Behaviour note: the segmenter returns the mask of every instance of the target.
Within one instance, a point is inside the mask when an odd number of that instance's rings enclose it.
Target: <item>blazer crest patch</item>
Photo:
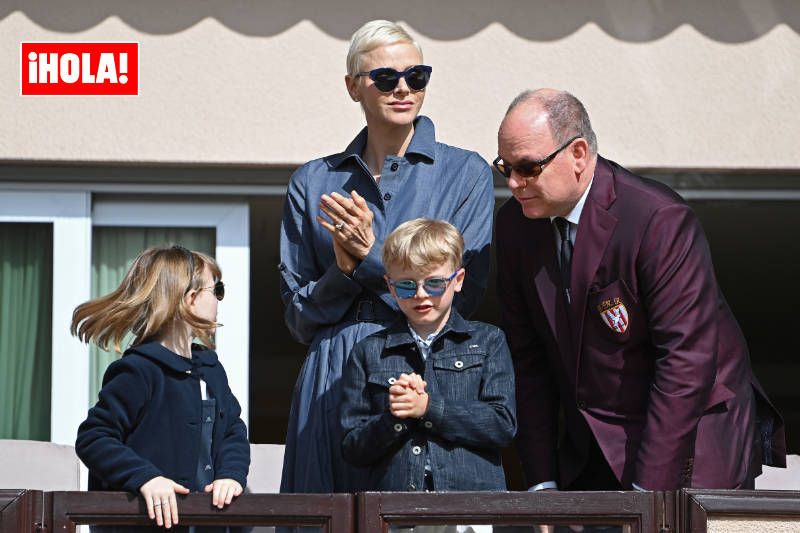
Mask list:
[[[628,311],[626,307],[619,297],[605,300],[598,305],[597,309],[604,323],[613,331],[623,335],[629,326],[629,318]]]

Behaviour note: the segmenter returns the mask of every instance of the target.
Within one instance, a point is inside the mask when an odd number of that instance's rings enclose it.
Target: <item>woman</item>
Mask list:
[[[287,326],[298,341],[311,345],[297,380],[290,414],[281,487],[281,492],[357,492],[367,473],[348,465],[341,456],[341,433],[338,420],[341,396],[340,379],[351,349],[355,343],[386,325],[396,314],[397,308],[382,279],[381,248],[384,238],[402,222],[419,217],[448,220],[463,233],[466,243],[464,263],[468,275],[455,305],[467,317],[476,309],[488,276],[493,203],[492,173],[480,155],[436,142],[433,124],[427,117],[418,116],[432,69],[423,64],[421,49],[401,26],[381,19],[366,24],[353,34],[347,59],[346,87],[351,98],[362,106],[367,125],[342,153],[312,161],[299,168],[290,180],[281,228],[281,289]]]

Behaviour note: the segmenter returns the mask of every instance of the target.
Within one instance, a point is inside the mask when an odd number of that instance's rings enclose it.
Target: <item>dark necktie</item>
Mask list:
[[[573,250],[573,246],[570,237],[570,230],[569,223],[564,217],[555,217],[554,222],[561,238],[560,255],[560,268],[563,286],[564,286],[567,303],[571,303],[570,287],[571,271],[571,263]]]

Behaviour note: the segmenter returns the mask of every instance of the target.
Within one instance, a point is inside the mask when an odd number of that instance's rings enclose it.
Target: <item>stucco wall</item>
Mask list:
[[[344,59],[350,33],[365,20],[381,17],[404,21],[422,45],[434,73],[423,112],[435,119],[441,141],[478,150],[488,160],[494,159],[496,128],[510,99],[525,87],[557,86],[570,90],[586,102],[599,138],[601,152],[629,166],[665,168],[800,168],[800,88],[800,4],[793,0],[642,1],[457,0],[392,2],[388,1],[300,2],[287,0],[178,2],[77,0],[70,2],[0,2],[0,159],[296,164],[343,148],[362,125],[361,112],[343,90]],[[23,40],[137,40],[141,42],[141,96],[125,98],[19,97],[19,42]]]

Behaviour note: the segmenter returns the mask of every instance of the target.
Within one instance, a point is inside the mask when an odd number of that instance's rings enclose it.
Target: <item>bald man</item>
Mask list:
[[[583,104],[567,92],[546,89],[521,93],[512,103],[499,129],[496,168],[506,177],[513,196],[497,213],[498,291],[503,322],[515,363],[519,425],[517,446],[530,489],[607,490],[631,489],[672,490],[684,487],[721,488],[752,488],[761,463],[785,467],[785,442],[782,419],[768,401],[751,370],[745,339],[716,282],[708,243],[699,222],[684,200],[665,185],[637,176],[598,155],[596,138]]]

